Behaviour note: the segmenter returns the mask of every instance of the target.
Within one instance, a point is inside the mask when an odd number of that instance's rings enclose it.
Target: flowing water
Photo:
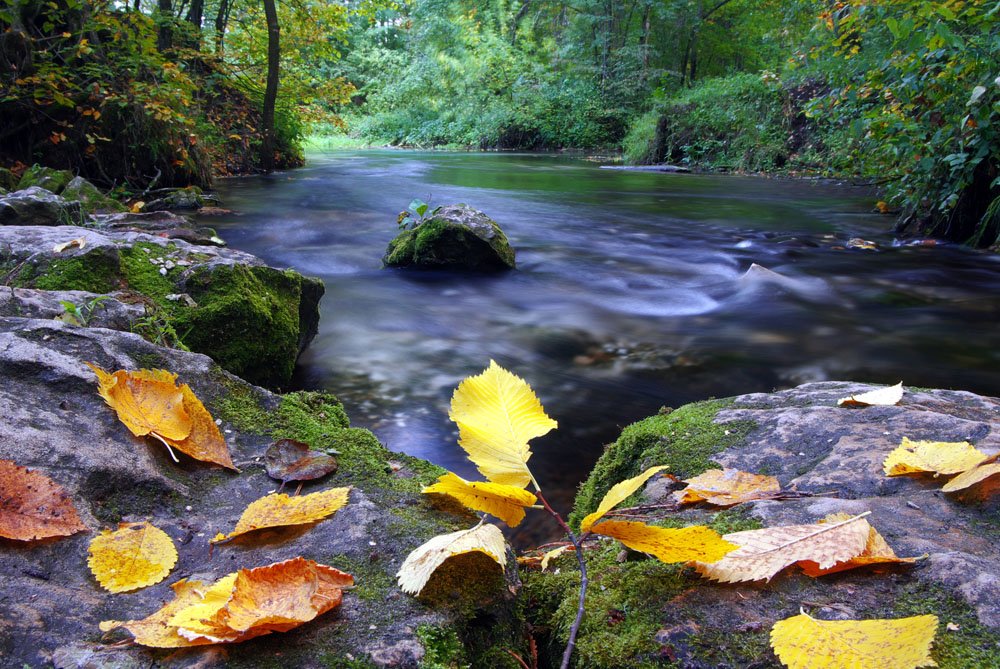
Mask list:
[[[446,416],[451,393],[461,379],[482,370],[491,358],[529,381],[560,428],[535,442],[531,469],[564,509],[603,448],[626,425],[665,406],[822,380],[852,380],[956,388],[1000,396],[1000,257],[951,246],[893,246],[891,219],[872,213],[874,197],[857,189],[786,180],[606,170],[585,159],[547,155],[365,151],[313,154],[306,168],[268,176],[226,180],[217,188],[224,204],[239,215],[205,220],[235,247],[326,281],[320,332],[300,361],[296,385],[330,390],[341,398],[357,426],[370,427],[389,448],[422,457],[471,478],[476,474],[455,442],[457,434]],[[396,230],[396,215],[415,197],[436,205],[463,201],[498,220],[517,252],[517,271],[491,276],[381,269],[380,259]],[[847,248],[849,238],[875,241],[878,251]]]

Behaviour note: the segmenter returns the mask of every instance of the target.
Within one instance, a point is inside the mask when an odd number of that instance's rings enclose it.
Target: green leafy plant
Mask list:
[[[426,220],[430,205],[422,200],[414,198],[409,204],[407,210],[400,213],[397,219],[397,224],[400,230],[406,230],[415,228]]]
[[[57,319],[72,325],[83,327],[87,326],[95,312],[106,300],[110,299],[110,295],[99,295],[79,305],[71,301],[65,300],[60,300],[60,304],[63,308],[63,313],[58,316]]]

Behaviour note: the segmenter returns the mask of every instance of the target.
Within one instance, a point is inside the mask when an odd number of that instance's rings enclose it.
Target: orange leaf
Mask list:
[[[19,466],[8,460],[0,460],[0,536],[11,539],[26,541],[59,536],[68,536],[88,529],[81,521],[71,500],[63,488],[44,475]]]
[[[209,586],[200,582],[181,581],[173,585],[175,599],[147,618],[139,621],[105,621],[99,626],[102,631],[123,627],[129,630],[139,644],[152,647],[171,648],[243,641],[276,631],[287,631],[332,609],[341,602],[343,588],[353,585],[353,577],[349,574],[298,556],[293,559],[254,569],[244,569],[226,576]]]
[[[211,415],[187,384],[183,384],[180,388],[183,395],[184,406],[191,420],[191,431],[187,437],[180,440],[165,438],[167,443],[195,459],[214,463],[233,470],[239,471],[232,462],[228,447]]]
[[[951,493],[969,491],[973,497],[985,500],[1000,490],[1000,456],[992,456],[970,469],[958,475],[942,487],[943,492]]]
[[[754,474],[728,469],[710,469],[699,475],[685,481],[688,487],[673,494],[680,504],[688,504],[703,501],[718,506],[730,506],[757,499],[767,498],[780,491],[780,485],[776,477]]]

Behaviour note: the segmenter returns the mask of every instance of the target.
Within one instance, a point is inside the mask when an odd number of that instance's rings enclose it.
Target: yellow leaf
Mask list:
[[[615,538],[629,548],[653,555],[662,562],[671,563],[698,561],[702,563],[713,563],[739,547],[735,544],[727,541],[711,528],[700,526],[693,526],[681,528],[665,528],[650,526],[640,522],[616,521],[608,520],[598,524],[591,530],[595,533]]]
[[[481,524],[471,529],[459,531],[434,537],[417,548],[408,555],[397,574],[398,583],[403,591],[412,594],[419,594],[425,586],[435,570],[451,557],[476,551],[484,553],[495,561],[505,570],[506,562],[506,544],[502,534],[496,526],[488,524]]]
[[[935,476],[956,474],[969,470],[984,460],[987,456],[967,442],[950,442],[912,441],[904,436],[901,445],[889,453],[883,464],[885,475],[892,476],[911,474],[934,473]]]
[[[841,399],[837,402],[838,406],[850,406],[854,407],[877,406],[892,406],[898,404],[903,395],[902,381],[898,384]]]
[[[620,482],[611,487],[603,498],[596,511],[585,517],[581,523],[581,530],[584,534],[589,531],[595,522],[601,518],[613,508],[633,494],[650,478],[657,473],[667,468],[667,466],[656,466],[648,469],[637,476]]]
[[[52,248],[54,253],[60,253],[65,250],[74,246],[83,249],[86,243],[86,239],[83,237],[79,237],[56,245]]]
[[[180,389],[183,396],[184,407],[188,414],[191,421],[191,431],[184,439],[178,440],[167,437],[163,438],[167,443],[197,460],[211,462],[233,470],[238,471],[231,459],[228,447],[219,429],[211,415],[187,384],[181,384]]]
[[[535,495],[519,487],[493,483],[477,482],[469,482],[450,472],[441,476],[436,484],[423,488],[422,493],[437,493],[450,495],[471,509],[488,513],[498,518],[511,527],[517,526],[525,516],[524,507],[529,507],[537,501]]]
[[[210,542],[215,543],[230,540],[238,536],[261,529],[314,523],[332,514],[347,504],[350,487],[330,489],[306,495],[291,497],[282,493],[271,494],[254,501],[244,510],[233,532],[228,535],[217,534]]]
[[[141,370],[134,372],[118,371],[113,374],[108,374],[98,367],[90,363],[86,363],[98,377],[100,394],[111,408],[115,410],[119,419],[136,436],[156,435],[160,437],[179,440],[188,436],[192,429],[191,420],[184,407],[183,394],[176,386],[176,375],[164,370]]]
[[[143,201],[137,201],[131,205],[130,210],[131,213],[141,213],[145,207],[146,203]]]
[[[165,532],[146,522],[138,523],[121,523],[116,531],[105,530],[90,542],[88,565],[100,585],[112,593],[127,592],[152,585],[164,579],[176,563],[178,555],[171,539]]]
[[[688,504],[702,501],[718,506],[730,506],[757,499],[767,498],[780,491],[780,483],[776,477],[749,473],[727,468],[727,469],[710,469],[699,475],[685,481],[688,485],[686,489],[673,493],[679,504]]]
[[[541,558],[540,562],[541,570],[544,571],[548,568],[550,561],[568,551],[575,550],[574,545],[565,545],[546,552]]]
[[[912,669],[937,665],[929,655],[938,624],[938,618],[932,614],[892,620],[864,620],[826,621],[814,619],[804,613],[775,623],[771,633],[771,645],[779,659],[790,669]]]
[[[187,607],[198,603],[201,599],[201,589],[205,585],[198,581],[181,580],[171,586],[174,591],[174,599],[143,620],[117,621],[112,620],[100,622],[100,631],[106,632],[118,628],[125,628],[132,634],[136,643],[149,647],[164,648],[174,648],[206,645],[213,642],[205,639],[190,640],[178,635],[176,627],[170,624],[170,619],[178,612]]]
[[[985,499],[996,493],[1000,488],[1000,464],[996,455],[983,461],[973,468],[955,477],[942,487],[943,492],[950,493],[972,489],[978,498]]]
[[[881,565],[896,564],[914,564],[918,558],[902,558],[898,557],[882,536],[869,524],[869,532],[865,547],[859,555],[842,562],[838,562],[829,568],[821,569],[816,562],[805,560],[798,563],[804,573],[811,577],[816,577],[856,568]],[[848,513],[837,513],[826,516],[820,523],[827,524],[846,521],[852,518]]]
[[[201,594],[201,599],[198,603],[186,606],[170,617],[168,623],[176,628],[179,635],[191,640],[200,638],[216,642],[223,641],[240,635],[223,626],[210,624],[211,619],[228,603],[232,596],[238,574],[234,572],[220,579]]]
[[[711,579],[726,583],[769,579],[786,567],[802,560],[812,560],[822,570],[861,554],[867,543],[870,526],[860,515],[846,521],[829,524],[810,524],[774,527],[726,534],[722,538],[736,544],[740,547],[715,563],[695,562],[694,567],[703,575]]]
[[[99,393],[116,412],[119,418],[135,436],[153,435],[169,448],[173,447],[198,460],[210,462],[238,471],[231,459],[228,448],[211,415],[187,384],[176,387],[177,375],[164,370],[140,370],[133,372],[119,370],[111,374],[90,363],[86,363],[98,377]]]
[[[524,487],[532,480],[526,464],[531,455],[528,440],[545,434],[557,427],[557,422],[547,416],[539,400],[525,381],[499,366],[492,359],[489,366],[482,374],[465,379],[457,388],[452,398],[450,417],[459,427],[459,443],[486,478],[495,483]]]

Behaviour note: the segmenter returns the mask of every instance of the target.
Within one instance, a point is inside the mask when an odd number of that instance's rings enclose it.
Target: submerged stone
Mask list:
[[[413,228],[402,232],[390,242],[383,259],[384,267],[411,267],[429,269],[451,268],[478,271],[495,271],[515,268],[515,253],[498,224],[482,212],[463,204],[440,206]]]

